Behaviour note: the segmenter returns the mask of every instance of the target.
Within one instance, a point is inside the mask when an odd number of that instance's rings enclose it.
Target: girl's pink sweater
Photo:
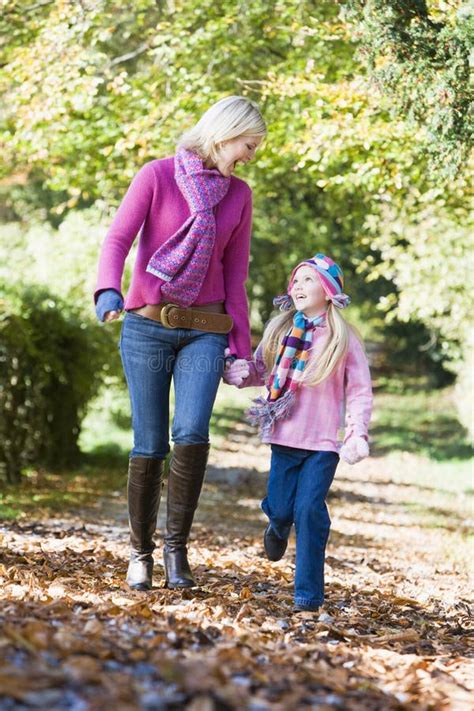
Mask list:
[[[368,362],[362,345],[356,336],[351,331],[347,355],[332,374],[327,379],[315,386],[303,385],[298,389],[295,404],[289,418],[277,421],[270,436],[262,438],[263,442],[278,444],[296,448],[339,452],[342,442],[353,436],[368,438],[368,429],[372,408],[372,394],[371,379]],[[259,346],[253,359],[249,362],[250,374],[239,387],[259,386],[264,384],[268,375],[264,364],[261,346]],[[317,327],[314,332],[311,358],[317,358],[323,349],[327,334],[327,327]]]
[[[130,287],[125,300],[125,310],[138,308],[147,304],[157,304],[161,302],[161,287],[164,282],[146,271],[146,267],[153,253],[174,234],[190,215],[189,208],[174,179],[174,157],[151,161],[144,165],[134,178],[114,218],[103,245],[99,262],[97,286],[95,296],[102,290],[112,288],[121,293],[121,286],[124,263],[137,234],[141,229],[137,254]],[[223,300],[227,313],[233,318],[234,326],[229,335],[229,345],[231,352],[240,358],[247,358],[251,355],[250,332],[247,297],[245,287],[248,271],[252,216],[252,194],[248,184],[233,175],[228,192],[215,209],[216,227],[216,239],[208,270],[193,307]]]

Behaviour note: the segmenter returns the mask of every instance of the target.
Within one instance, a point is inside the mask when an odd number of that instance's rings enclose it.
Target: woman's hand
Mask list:
[[[357,463],[369,455],[369,449],[368,442],[363,437],[355,436],[349,438],[342,446],[339,454],[340,454],[341,459],[352,465]]]
[[[96,305],[96,313],[99,320],[103,322],[112,321],[118,319],[123,308],[124,304],[122,296],[114,289],[107,289],[99,294]]]
[[[118,319],[120,315],[121,311],[115,310],[111,310],[113,311],[107,311],[105,314],[104,321],[106,322]]]

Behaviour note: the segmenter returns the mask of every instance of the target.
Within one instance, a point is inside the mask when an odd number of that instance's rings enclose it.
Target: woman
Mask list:
[[[174,589],[196,586],[187,558],[187,543],[204,478],[209,450],[209,420],[223,369],[226,347],[231,356],[244,359],[251,356],[249,319],[245,284],[248,272],[253,197],[247,184],[233,175],[236,164],[251,161],[267,130],[257,106],[246,98],[231,96],[214,104],[182,138],[175,156],[147,163],[137,174],[116,214],[102,248],[95,295],[97,315],[103,321],[114,320],[126,309],[120,340],[121,357],[130,394],[134,443],[129,459],[128,498],[131,550],[127,581],[132,590],[152,589],[154,536],[162,485],[165,458],[169,451],[169,390],[173,378],[175,394],[175,409],[172,430],[174,448],[169,473],[164,558],[166,586]],[[121,291],[121,281],[126,257],[140,228],[141,232],[130,288],[124,303]]]

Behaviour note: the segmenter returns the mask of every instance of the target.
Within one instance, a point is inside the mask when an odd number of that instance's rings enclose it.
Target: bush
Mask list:
[[[10,482],[18,481],[23,467],[29,464],[43,464],[54,468],[74,464],[79,454],[77,442],[87,403],[96,393],[105,375],[113,367],[118,356],[110,332],[93,323],[83,321],[77,308],[72,308],[44,289],[32,286],[19,289],[0,285],[0,407],[2,414],[0,425],[0,477]]]

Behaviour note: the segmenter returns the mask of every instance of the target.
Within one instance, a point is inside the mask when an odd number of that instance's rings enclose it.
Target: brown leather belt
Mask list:
[[[201,305],[196,308],[191,307],[187,308],[183,308],[171,303],[165,303],[150,305],[146,305],[137,309],[131,309],[132,312],[147,318],[158,321],[167,328],[174,329],[178,328],[189,329],[226,334],[233,328],[233,320],[225,311],[223,302],[216,302],[216,303]]]

